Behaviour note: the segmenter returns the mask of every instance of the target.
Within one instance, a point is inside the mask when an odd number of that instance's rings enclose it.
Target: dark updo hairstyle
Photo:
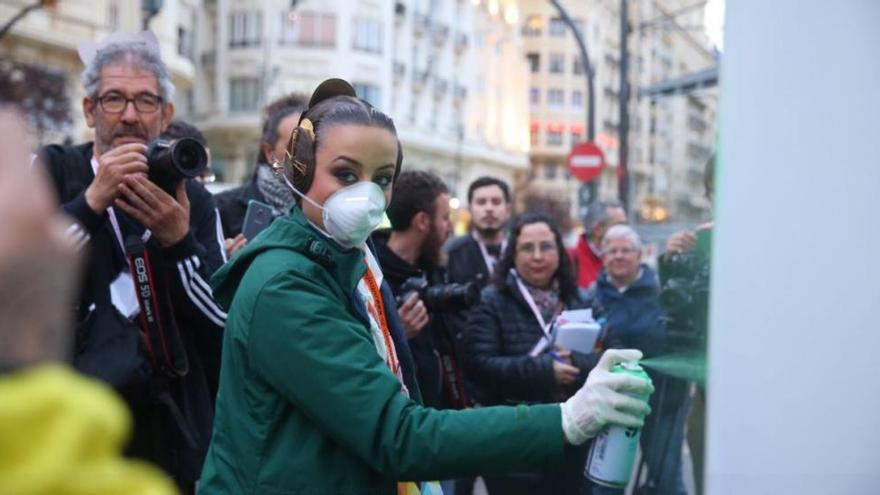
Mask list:
[[[359,125],[386,129],[396,137],[396,128],[391,118],[368,103],[356,97],[354,91],[348,83],[339,79],[330,79],[319,85],[312,97],[308,108],[302,115],[298,126],[291,135],[287,149],[290,156],[285,157],[285,172],[293,184],[301,193],[306,194],[310,188],[314,178],[316,163],[316,152],[325,130],[335,125]],[[399,176],[403,157],[401,146],[398,139],[398,152],[393,180]]]
[[[517,248],[517,240],[523,228],[528,225],[539,223],[544,223],[550,228],[554,235],[559,261],[554,277],[559,282],[560,297],[564,300],[568,300],[577,296],[578,289],[574,279],[569,258],[564,246],[561,233],[558,227],[550,217],[542,213],[527,212],[522,214],[512,222],[506,247],[499,262],[496,266],[494,274],[494,284],[500,289],[504,290],[506,286],[506,280],[511,268],[515,268],[515,259]]]

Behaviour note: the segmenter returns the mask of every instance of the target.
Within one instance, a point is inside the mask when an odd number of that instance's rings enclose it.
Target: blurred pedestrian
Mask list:
[[[285,159],[285,152],[290,136],[306,106],[307,98],[301,94],[291,93],[275,100],[268,104],[263,111],[263,121],[256,166],[250,180],[244,185],[216,194],[215,199],[220,215],[227,253],[229,258],[249,241],[241,233],[248,206],[251,199],[271,206],[275,218],[287,213],[295,202],[293,194],[278,179],[272,172],[271,164]]]
[[[471,312],[466,335],[469,377],[479,385],[483,402],[488,405],[549,403],[567,399],[579,387],[598,360],[598,355],[570,351],[560,347],[535,355],[531,351],[544,336],[549,337],[552,321],[564,310],[584,307],[571,273],[560,232],[549,217],[536,213],[526,213],[516,219],[511,227],[505,250],[496,268],[493,284],[484,289],[480,305]],[[516,474],[484,477],[491,494],[577,494],[582,483],[585,449],[567,448],[564,460],[560,465]]]
[[[603,265],[601,253],[601,243],[606,231],[614,225],[626,223],[626,213],[618,202],[601,202],[595,207],[591,207],[584,220],[585,231],[578,239],[577,245],[569,251],[569,256],[572,262],[578,288],[587,289],[596,280]]]
[[[14,108],[0,104],[0,221],[6,234],[0,237],[0,341],[0,483],[3,494],[51,495],[63,493],[166,495],[175,493],[172,483],[157,469],[142,462],[121,460],[120,453],[130,428],[130,416],[123,403],[105,385],[79,375],[64,364],[69,359],[72,341],[69,307],[81,266],[75,246],[65,234],[65,222],[56,211],[48,182],[39,169],[27,169],[27,139],[21,117]]]
[[[216,214],[211,195],[196,180],[178,180],[169,192],[151,180],[146,144],[158,138],[174,116],[173,85],[155,36],[146,31],[136,35],[115,33],[99,44],[83,43],[78,48],[84,63],[83,82],[86,95],[81,102],[86,123],[95,130],[95,141],[73,146],[52,145],[39,149],[37,163],[48,172],[62,210],[73,218],[66,231],[87,259],[86,279],[76,300],[76,336],[74,364],[78,370],[112,384],[127,402],[134,416],[134,432],[126,454],[155,462],[172,475],[184,492],[191,491],[201,469],[212,422],[222,337],[226,314],[216,304],[207,283],[209,275],[225,261],[222,240],[218,238]]]
[[[641,263],[642,243],[636,231],[627,225],[615,225],[606,232],[601,244],[601,249],[604,266],[596,282],[584,295],[587,300],[597,300],[608,322],[603,346],[640,349],[647,358],[663,354],[666,349],[666,328],[664,324],[664,314],[659,301],[659,283],[656,273],[646,264]],[[644,463],[648,471],[647,481],[640,488],[639,493],[659,495],[685,495],[681,462],[681,454],[684,437],[684,422],[688,408],[687,385],[683,380],[672,378],[652,370],[647,369],[658,391],[651,399],[652,413],[647,419],[641,440]],[[595,495],[623,494],[623,490],[597,486],[591,491]]]

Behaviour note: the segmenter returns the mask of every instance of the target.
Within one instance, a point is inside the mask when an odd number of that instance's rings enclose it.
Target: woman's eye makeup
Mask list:
[[[348,169],[338,169],[333,172],[333,174],[341,183],[350,184],[354,183],[358,181],[358,177],[352,170]]]
[[[373,182],[375,183],[383,189],[390,186],[393,181],[393,173],[381,173],[373,178]]]

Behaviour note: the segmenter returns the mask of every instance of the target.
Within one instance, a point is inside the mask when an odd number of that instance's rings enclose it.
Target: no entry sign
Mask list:
[[[583,182],[590,182],[594,180],[599,176],[606,165],[603,153],[593,142],[583,142],[573,147],[568,157],[567,164],[571,175]]]

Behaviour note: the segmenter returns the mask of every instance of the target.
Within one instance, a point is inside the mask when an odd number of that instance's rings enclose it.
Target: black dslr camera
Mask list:
[[[148,146],[146,154],[149,168],[148,175],[149,180],[158,186],[170,195],[175,197],[175,190],[178,183],[186,178],[193,178],[202,174],[207,166],[207,153],[204,147],[197,140],[190,138],[182,138],[173,143],[160,139],[152,141]]]
[[[397,299],[398,304],[402,304],[409,297],[412,292],[417,292],[428,312],[443,312],[467,309],[480,302],[480,289],[474,282],[430,285],[424,277],[410,277],[402,285],[400,290],[401,296]]]
[[[666,312],[666,318],[668,341],[672,348],[680,350],[705,350],[708,322],[708,315],[711,272],[708,245],[708,230],[704,235],[698,234],[698,247],[690,252],[672,254],[663,266],[663,282],[659,298],[661,304]],[[707,238],[703,243],[700,237]]]

